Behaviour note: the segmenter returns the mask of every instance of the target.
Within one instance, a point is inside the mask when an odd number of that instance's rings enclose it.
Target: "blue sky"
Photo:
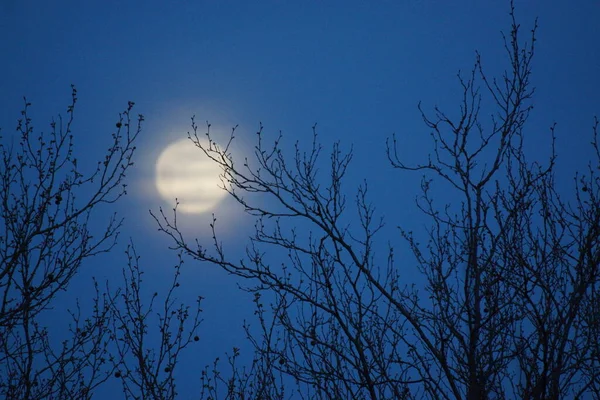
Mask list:
[[[326,148],[338,139],[347,150],[353,145],[355,156],[346,186],[350,197],[361,180],[367,178],[374,202],[389,223],[383,241],[398,241],[395,225],[420,227],[423,222],[414,206],[419,177],[394,172],[385,157],[385,139],[396,133],[408,160],[421,160],[429,151],[429,136],[416,107],[420,100],[426,110],[437,105],[454,113],[461,90],[455,77],[458,70],[468,71],[473,65],[475,50],[479,50],[490,75],[506,67],[500,32],[509,28],[508,1],[460,1],[418,0],[378,1],[59,1],[3,0],[0,5],[0,125],[5,140],[13,134],[24,94],[33,104],[33,116],[37,129],[48,129],[50,118],[67,108],[72,83],[79,89],[79,102],[76,113],[76,149],[82,162],[87,157],[91,167],[106,147],[118,113],[132,99],[146,120],[134,171],[130,174],[130,195],[115,207],[127,219],[119,249],[89,264],[74,292],[82,294],[91,275],[113,281],[125,259],[122,251],[130,235],[141,253],[148,286],[161,287],[175,260],[166,237],[159,235],[148,211],[166,205],[154,189],[154,163],[164,146],[187,135],[191,115],[211,122],[222,139],[233,125],[240,124],[235,154],[249,156],[259,122],[264,123],[266,138],[273,138],[280,129],[284,135],[284,147],[309,140],[314,122]],[[529,149],[541,157],[548,148],[549,126],[557,121],[559,164],[566,189],[570,185],[573,170],[584,167],[591,154],[589,146],[593,116],[600,113],[600,6],[596,0],[570,2],[554,1],[516,1],[518,18],[526,34],[539,17],[538,39],[534,64],[535,108],[528,125]],[[187,262],[181,295],[185,301],[202,294],[206,298],[200,350],[202,366],[241,340],[241,320],[249,311],[248,297],[238,292],[232,278],[211,267]],[[233,252],[239,252],[252,226],[232,201],[226,200],[214,209]],[[208,240],[208,214],[186,219],[186,230],[203,240]]]

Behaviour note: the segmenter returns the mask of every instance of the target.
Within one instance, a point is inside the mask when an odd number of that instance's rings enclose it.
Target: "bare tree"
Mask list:
[[[293,158],[286,157],[279,138],[271,145],[264,144],[261,125],[253,161],[235,162],[229,150],[235,128],[226,147],[218,147],[208,131],[209,145],[204,147],[193,119],[191,139],[202,152],[223,168],[223,188],[257,220],[243,260],[231,257],[217,235],[216,218],[211,225],[214,242],[207,245],[186,239],[178,226],[176,215],[154,214],[160,229],[172,238],[177,248],[199,261],[213,264],[249,281],[247,290],[255,293],[259,328],[247,330],[257,354],[251,378],[230,381],[235,390],[227,390],[229,398],[283,398],[283,390],[256,392],[255,388],[278,388],[275,383],[287,378],[286,392],[305,398],[400,398],[462,399],[499,398],[556,399],[561,398],[600,398],[599,305],[596,289],[600,271],[600,187],[596,171],[600,157],[596,120],[592,144],[597,153],[586,175],[576,175],[575,193],[560,193],[555,182],[554,128],[549,133],[550,158],[543,164],[530,160],[525,153],[526,127],[534,92],[530,80],[537,22],[525,43],[511,3],[511,31],[503,40],[509,64],[504,74],[496,78],[487,76],[479,53],[470,75],[458,74],[462,90],[457,118],[436,107],[432,115],[419,106],[426,126],[431,132],[433,151],[427,162],[413,166],[403,163],[396,137],[387,142],[387,154],[393,167],[401,171],[425,173],[416,205],[431,222],[425,239],[400,226],[426,284],[422,286],[406,284],[411,261],[398,262],[391,246],[384,255],[375,252],[383,222],[368,199],[367,182],[357,190],[353,214],[341,186],[353,153],[343,153],[338,142],[334,145],[326,173],[320,163],[321,148],[315,131],[311,148],[304,152],[297,142]],[[451,203],[434,199],[433,188],[440,184],[454,192]],[[489,121],[480,114],[483,96],[493,104]],[[256,201],[256,195],[267,197],[268,201]],[[265,311],[264,298],[271,304]]]
[[[110,217],[104,230],[92,229],[91,224],[103,204],[114,203],[126,193],[125,175],[133,163],[134,143],[141,129],[142,115],[135,120],[132,115],[133,102],[119,116],[110,146],[105,155],[90,174],[84,174],[73,151],[73,125],[77,92],[73,86],[71,103],[67,110],[67,119],[52,120],[49,133],[36,133],[29,112],[31,104],[26,102],[17,126],[18,138],[1,141],[0,194],[2,218],[0,240],[0,394],[9,399],[88,399],[95,388],[111,374],[108,349],[109,339],[110,302],[97,290],[92,312],[85,318],[78,305],[71,313],[70,335],[56,345],[57,339],[41,321],[59,294],[67,289],[70,282],[87,259],[109,251],[114,247],[122,221],[114,214]]]
[[[139,263],[140,257],[132,244],[126,250],[128,260],[127,267],[123,269],[123,284],[114,294],[107,288],[107,296],[110,300],[110,324],[111,338],[116,346],[116,355],[110,359],[115,369],[114,376],[121,381],[126,399],[141,399],[160,400],[177,398],[177,391],[175,374],[181,352],[192,343],[200,341],[197,332],[200,323],[201,303],[202,297],[197,298],[197,307],[190,314],[190,307],[184,304],[178,304],[174,293],[180,286],[179,278],[183,261],[180,256],[175,269],[174,278],[161,305],[156,303],[160,293],[151,294],[149,301],[145,305],[144,296],[143,271]],[[156,329],[151,329],[154,323]]]
[[[18,137],[0,138],[1,165],[0,170],[0,194],[2,218],[0,237],[0,395],[7,399],[90,399],[109,378],[120,383],[126,399],[175,399],[177,395],[176,372],[182,351],[199,340],[200,309],[201,296],[194,308],[177,302],[176,291],[180,286],[181,256],[174,270],[173,279],[161,301],[158,291],[148,295],[139,256],[131,243],[127,248],[121,282],[113,280],[103,288],[95,279],[91,307],[81,306],[78,300],[68,311],[66,326],[51,325],[49,315],[56,308],[63,308],[71,281],[89,259],[114,250],[123,220],[114,213],[107,219],[103,205],[116,203],[126,192],[125,175],[133,165],[134,145],[141,131],[143,116],[133,119],[133,102],[120,114],[107,152],[89,174],[85,174],[75,155],[73,129],[77,91],[74,86],[66,120],[51,121],[49,133],[36,133],[29,112],[31,104],[26,100],[17,128]],[[108,222],[104,229],[96,228],[99,220]]]

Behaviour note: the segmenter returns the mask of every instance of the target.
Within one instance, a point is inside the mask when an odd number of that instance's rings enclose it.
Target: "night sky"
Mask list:
[[[282,146],[291,150],[295,142],[309,146],[314,123],[324,148],[324,169],[328,161],[327,152],[337,140],[346,151],[353,147],[354,159],[344,187],[350,199],[363,179],[368,182],[371,198],[387,224],[379,240],[396,244],[404,255],[397,225],[422,229],[424,221],[413,203],[419,189],[420,175],[394,171],[385,157],[385,139],[396,133],[402,155],[407,162],[424,161],[432,148],[429,135],[416,106],[420,100],[426,112],[436,105],[456,115],[461,92],[456,76],[458,70],[470,72],[478,49],[489,74],[499,74],[507,65],[500,31],[510,29],[508,1],[443,1],[435,0],[361,1],[62,1],[2,0],[0,4],[0,118],[3,140],[10,140],[26,95],[37,131],[47,131],[52,117],[65,112],[70,99],[70,84],[77,86],[79,100],[75,114],[75,150],[81,163],[93,168],[106,149],[119,114],[131,100],[146,119],[129,179],[129,196],[101,212],[117,211],[126,221],[115,251],[89,261],[49,317],[59,326],[62,312],[78,296],[84,305],[93,277],[117,286],[125,259],[124,250],[130,237],[140,253],[148,292],[163,290],[177,260],[167,237],[160,234],[148,210],[170,209],[174,203],[160,197],[155,186],[155,163],[164,147],[187,136],[193,114],[204,133],[206,120],[210,122],[216,139],[225,141],[232,127],[238,125],[233,151],[236,158],[251,157],[259,123],[263,123],[265,141],[283,133]],[[590,142],[593,119],[600,111],[600,4],[596,0],[554,1],[516,1],[517,17],[527,40],[536,16],[539,24],[533,70],[535,108],[526,127],[526,147],[534,158],[548,155],[550,126],[557,122],[558,178],[566,191],[573,186],[573,171],[584,168],[591,157]],[[241,325],[245,317],[252,323],[251,296],[238,290],[239,281],[210,265],[201,265],[188,260],[185,264],[179,299],[190,303],[199,295],[205,296],[201,341],[184,356],[180,393],[184,399],[196,392],[199,369],[235,346],[247,349]],[[207,213],[186,215],[183,221],[185,232],[209,244],[211,212],[219,219],[219,231],[230,254],[242,254],[253,222],[232,199],[226,198]],[[98,393],[121,393],[117,382],[111,382]]]

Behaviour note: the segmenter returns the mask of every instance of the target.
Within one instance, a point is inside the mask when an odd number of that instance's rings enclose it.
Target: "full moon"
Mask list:
[[[222,186],[219,176],[222,172],[221,168],[215,162],[210,159],[188,139],[183,139],[171,144],[162,151],[156,163],[156,187],[161,196],[166,200],[172,202],[176,197],[179,202],[178,210],[187,213],[203,213],[215,207],[225,196],[227,192],[218,186]],[[204,144],[209,145],[206,140]]]

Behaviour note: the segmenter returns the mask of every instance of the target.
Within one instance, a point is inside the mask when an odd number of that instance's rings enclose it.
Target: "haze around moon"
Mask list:
[[[171,144],[165,148],[157,159],[155,184],[159,193],[166,201],[174,202],[176,197],[179,202],[177,210],[186,213],[204,213],[214,208],[228,193],[220,187],[222,183],[219,176],[222,172],[221,168],[198,148],[188,139],[181,139]],[[207,140],[204,144],[208,145]]]

